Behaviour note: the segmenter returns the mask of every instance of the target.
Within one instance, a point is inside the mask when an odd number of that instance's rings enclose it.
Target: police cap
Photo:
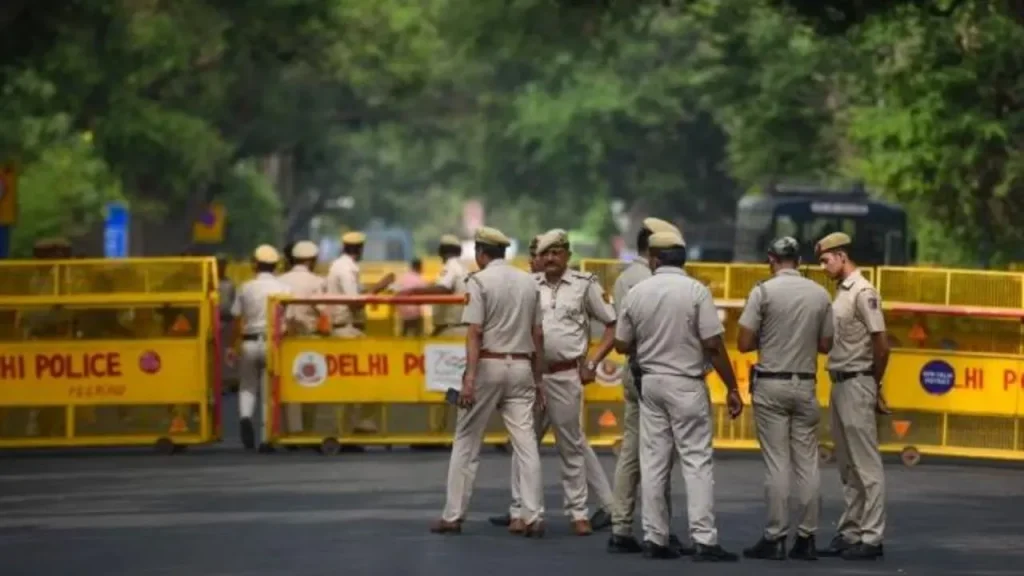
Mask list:
[[[531,255],[536,255],[538,252],[537,248],[539,243],[540,239],[543,235],[542,234],[533,237],[528,246],[528,250]]]
[[[343,245],[356,246],[364,244],[366,237],[364,233],[356,231],[352,231],[344,234],[341,239]]]
[[[445,234],[440,237],[439,244],[440,246],[447,247],[461,248],[461,242],[457,236],[450,234]]]
[[[502,247],[508,247],[511,243],[508,237],[498,229],[489,227],[481,227],[476,232],[474,236],[475,243]]]
[[[278,251],[272,246],[265,244],[260,246],[253,252],[253,258],[257,263],[272,265],[279,263],[280,258]]]
[[[775,239],[769,246],[768,254],[781,259],[795,259],[799,257],[800,247],[798,242],[795,238],[788,236]]]
[[[819,240],[815,247],[815,254],[819,256],[824,253],[841,248],[848,247],[852,242],[851,238],[847,234],[840,232],[836,232],[830,234]]]
[[[308,260],[317,258],[319,253],[319,249],[317,245],[310,241],[300,241],[293,246],[291,253],[292,258],[299,260]]]
[[[664,220],[657,218],[650,217],[644,219],[642,223],[643,228],[652,233],[665,232],[673,233],[680,237],[684,236],[679,228]]]
[[[552,229],[538,237],[538,241],[536,251],[539,254],[553,248],[560,247],[569,248],[569,244],[568,233],[562,229]]]
[[[673,232],[657,232],[652,234],[649,240],[649,244],[650,248],[659,249],[664,249],[685,248],[685,242],[682,236]]]

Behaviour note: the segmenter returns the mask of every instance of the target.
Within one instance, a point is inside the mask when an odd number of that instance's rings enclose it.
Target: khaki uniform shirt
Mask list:
[[[615,322],[615,316],[604,301],[604,292],[592,274],[584,273],[569,270],[554,285],[547,281],[544,273],[534,273],[540,295],[540,304],[543,311],[544,351],[545,360],[549,362],[561,362],[579,359],[587,353],[590,336],[590,319],[594,318],[606,325]]]
[[[326,292],[326,280],[310,271],[305,265],[296,265],[289,271],[279,276],[278,280],[288,286],[293,296],[300,298],[309,298],[321,295]],[[309,334],[317,331],[319,320],[319,313],[315,306],[294,304],[289,307],[293,309],[292,316],[295,322],[305,334]]]
[[[833,336],[833,322],[830,298],[826,290],[816,283],[804,277],[796,270],[784,269],[771,278],[754,287],[748,297],[738,324],[757,334],[759,346],[759,370],[766,372],[791,372],[814,374],[817,370],[817,343],[820,338],[829,338]]]
[[[343,254],[330,265],[326,280],[327,293],[335,295],[358,296],[361,292],[359,264],[349,254]],[[343,326],[355,323],[365,323],[365,307],[354,308],[342,305],[333,307],[332,312],[332,323],[336,326]]]
[[[613,287],[613,304],[616,314],[620,314],[622,304],[627,294],[635,285],[651,276],[648,259],[638,257],[623,271],[616,280]]]
[[[469,301],[464,309],[462,323],[480,325],[482,329],[482,349],[493,353],[514,354],[530,354],[535,353],[532,336],[533,326],[543,325],[543,320],[536,280],[530,274],[511,265],[506,260],[494,260],[484,269],[469,276],[467,283]]]
[[[627,343],[635,343],[638,362],[644,374],[687,377],[701,379],[705,376],[705,359],[703,341],[723,333],[724,329],[709,289],[677,267],[659,267],[652,277],[639,283],[630,290],[623,301],[616,329],[616,340]]]
[[[866,371],[873,369],[873,351],[870,334],[884,332],[886,328],[882,310],[881,298],[875,289],[859,270],[855,271],[840,283],[832,306],[835,326],[835,337],[834,344],[829,356],[828,370],[845,372]]]
[[[287,295],[291,293],[289,287],[271,274],[265,272],[257,274],[255,278],[244,283],[238,291],[231,311],[233,316],[242,318],[242,334],[247,335],[265,334],[268,321],[268,298],[273,295]]]
[[[461,295],[466,293],[466,282],[467,272],[459,259],[452,257],[446,261],[439,277],[436,282],[437,285],[452,291],[452,294]],[[434,305],[432,313],[434,326],[449,326],[462,324],[463,305]]]

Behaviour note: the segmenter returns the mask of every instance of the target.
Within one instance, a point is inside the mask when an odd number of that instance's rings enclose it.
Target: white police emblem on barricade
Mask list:
[[[327,374],[327,364],[323,355],[315,352],[304,352],[297,355],[293,363],[292,372],[293,377],[298,384],[303,387],[312,388],[319,386],[325,381]]]

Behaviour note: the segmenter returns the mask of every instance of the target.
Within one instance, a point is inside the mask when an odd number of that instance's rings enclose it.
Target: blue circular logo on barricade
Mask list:
[[[922,388],[931,395],[942,395],[947,393],[955,387],[955,372],[952,366],[948,363],[942,360],[931,360],[922,367],[919,378]]]

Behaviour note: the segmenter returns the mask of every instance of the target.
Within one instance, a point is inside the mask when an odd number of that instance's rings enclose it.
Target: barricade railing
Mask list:
[[[221,359],[216,267],[213,258],[180,258],[176,259],[62,260],[7,261],[0,264],[0,386],[0,447],[13,448],[138,445],[153,444],[169,452],[186,445],[213,442],[219,437]]]
[[[460,297],[375,297],[354,299],[282,300],[274,302],[272,325],[267,416],[272,422],[269,439],[272,443],[321,445],[330,453],[343,444],[421,445],[450,443],[456,410],[445,404],[444,390],[459,385],[464,364],[463,338],[374,338],[342,339],[284,334],[280,316],[289,304],[356,302],[379,305],[461,303]],[[1024,460],[1024,433],[1021,429],[1021,396],[1024,392],[1024,354],[952,351],[926,336],[910,346],[894,347],[883,388],[894,414],[878,418],[882,450],[902,454],[906,463],[915,464],[922,454]],[[599,367],[596,382],[585,387],[583,419],[588,438],[594,446],[616,446],[621,438],[623,406],[621,379],[625,369],[623,358],[613,353]],[[890,326],[904,317],[987,320],[1017,327],[990,334],[995,349],[1019,347],[1024,309],[983,306],[952,306],[897,302],[882,303]],[[714,373],[708,378],[715,416],[715,446],[722,449],[754,450],[758,448],[749,395],[748,375],[757,355],[732,351],[734,367],[748,410],[735,422],[726,416],[724,387]],[[822,409],[822,457],[830,457],[829,380],[823,355],[819,357],[818,399]],[[289,403],[307,407],[299,430],[289,430],[280,407]],[[726,315],[736,315],[744,303],[743,298],[718,298],[715,303]],[[486,443],[502,444],[507,441],[498,417],[489,425]],[[373,420],[375,430],[356,431],[359,419]],[[735,343],[735,333],[726,335],[729,344]]]
[[[365,285],[370,285],[375,283],[387,273],[393,273],[397,278],[409,269],[409,262],[386,261],[382,262],[360,262],[361,274],[360,280]],[[251,263],[242,261],[235,261],[227,265],[226,275],[237,287],[254,276]],[[423,278],[428,282],[432,282],[440,275],[443,265],[439,258],[425,258],[423,262]],[[367,307],[367,320],[380,322],[389,320],[390,307],[379,305]],[[330,266],[330,262],[320,262],[313,271],[319,275],[326,277]],[[469,271],[476,271],[476,263],[471,259],[463,259],[462,264]],[[528,269],[528,262],[522,258],[516,258],[511,261],[516,266],[523,269]],[[430,315],[429,309],[424,315],[429,321]],[[283,263],[280,270],[284,271]]]

